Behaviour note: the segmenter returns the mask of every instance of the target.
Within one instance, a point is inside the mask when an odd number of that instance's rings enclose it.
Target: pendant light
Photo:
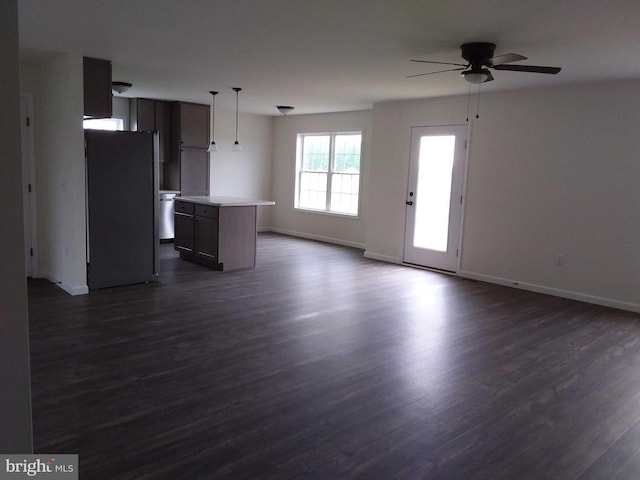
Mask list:
[[[215,142],[215,96],[219,93],[216,91],[212,91],[208,92],[212,95],[212,113],[211,118],[212,132],[212,136],[211,143],[207,151],[210,152],[217,152],[218,150],[217,146]]]
[[[238,87],[233,87],[233,89],[236,93],[236,132],[235,141],[232,147],[232,151],[237,152],[243,151],[242,150],[242,148],[238,141],[238,113],[239,115],[238,108],[238,101],[239,93],[242,89]]]

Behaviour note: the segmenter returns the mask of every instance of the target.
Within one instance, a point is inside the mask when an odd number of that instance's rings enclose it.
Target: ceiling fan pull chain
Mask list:
[[[469,84],[468,94],[467,111],[467,116],[466,121],[469,122],[470,103],[471,95],[471,84]]]
[[[477,111],[476,118],[479,118],[480,97],[481,93],[481,84],[482,86],[481,82],[478,86],[478,90],[477,107]]]

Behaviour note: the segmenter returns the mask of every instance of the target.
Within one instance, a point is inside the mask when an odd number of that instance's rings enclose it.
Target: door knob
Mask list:
[[[408,205],[413,205],[413,201],[406,201],[405,203]]]

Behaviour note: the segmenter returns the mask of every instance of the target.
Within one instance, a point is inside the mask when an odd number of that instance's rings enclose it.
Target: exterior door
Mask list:
[[[466,152],[467,125],[450,125],[452,126],[412,127],[410,168],[407,197],[404,258],[404,262],[453,272],[457,272],[462,213],[462,206]]]

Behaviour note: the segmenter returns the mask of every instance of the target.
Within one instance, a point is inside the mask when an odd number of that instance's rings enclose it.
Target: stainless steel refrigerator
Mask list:
[[[85,130],[85,145],[87,188],[87,273],[89,289],[95,289],[147,282],[156,278],[158,273],[158,190],[158,135],[151,132],[107,131]]]

